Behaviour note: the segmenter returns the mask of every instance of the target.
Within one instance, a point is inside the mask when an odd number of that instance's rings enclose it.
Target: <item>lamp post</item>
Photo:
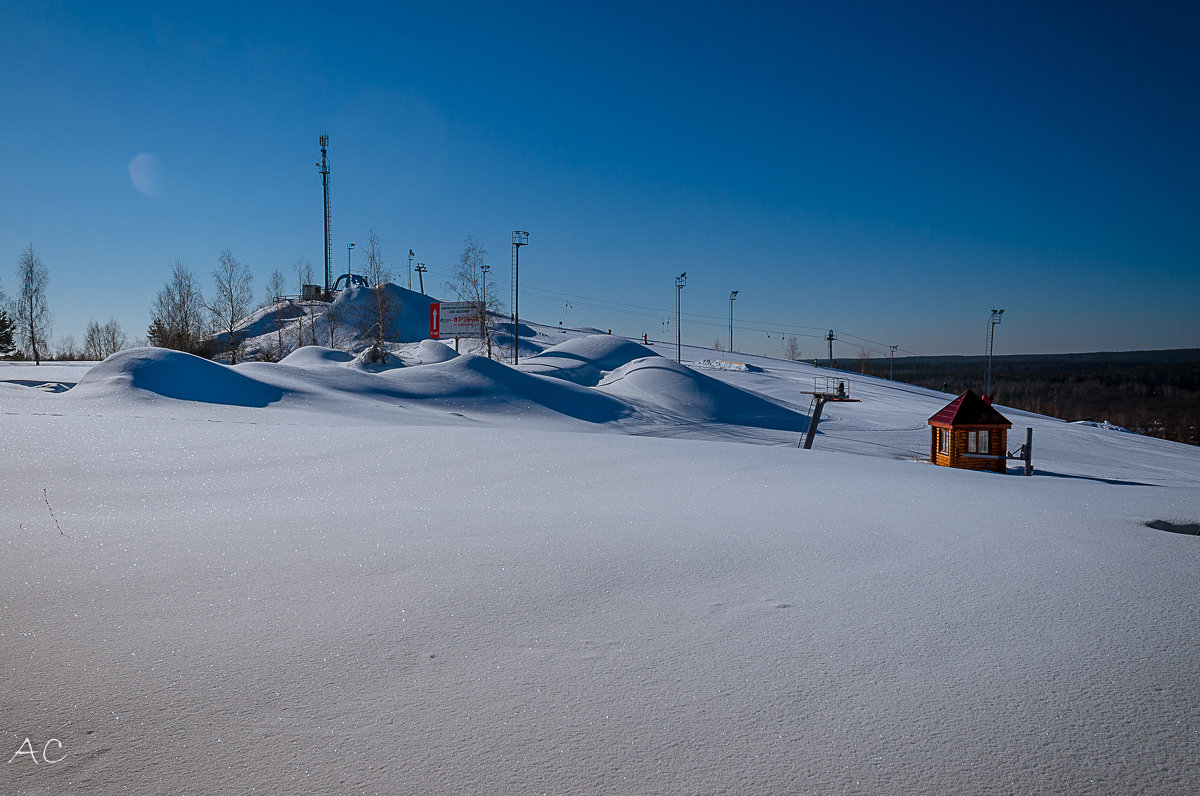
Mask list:
[[[677,317],[676,321],[677,341],[677,361],[681,363],[681,291],[686,285],[686,271],[675,278],[675,285],[677,289]]]
[[[424,295],[423,284],[423,275],[427,270],[427,269],[424,263],[417,263],[414,270],[417,272],[419,278],[420,290],[421,294]]]
[[[482,289],[479,309],[481,332],[481,338],[487,338],[488,350],[488,354],[490,359],[490,337],[486,335],[487,295],[487,274],[491,267],[489,264],[481,264],[480,267],[482,279]]]
[[[889,380],[894,380],[894,354],[898,347],[898,345],[889,345]]]
[[[513,312],[512,316],[513,332],[513,365],[517,364],[519,356],[519,313],[518,309],[519,279],[519,247],[528,244],[528,231],[515,230],[512,234],[513,258],[512,285],[512,298]]]
[[[733,303],[738,295],[739,291],[735,290],[730,293],[729,299],[730,303],[730,315],[729,338],[730,339],[729,348],[730,353],[732,353],[734,349],[734,342],[733,319],[734,315],[733,310]]]
[[[410,249],[408,255],[408,289],[411,290],[411,280],[413,263],[414,253],[412,249]]]
[[[987,347],[988,366],[986,388],[985,394],[990,402],[992,390],[992,359],[994,339],[994,328],[1001,323],[1003,313],[1005,309],[992,309],[988,327],[987,340]]]
[[[355,247],[355,243],[352,242],[347,245],[348,257],[347,284],[346,287],[348,290],[351,286],[351,250]]]

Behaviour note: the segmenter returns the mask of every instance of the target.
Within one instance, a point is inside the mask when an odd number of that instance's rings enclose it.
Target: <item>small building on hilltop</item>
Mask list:
[[[1013,425],[989,403],[971,390],[967,390],[928,420],[931,430],[931,462],[938,465],[967,469],[1005,472],[1007,464],[1007,431]]]

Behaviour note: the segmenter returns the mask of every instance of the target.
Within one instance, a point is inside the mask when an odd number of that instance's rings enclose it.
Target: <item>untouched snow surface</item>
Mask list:
[[[1146,527],[1154,519],[1185,527],[1200,521],[1200,449],[1012,411],[1013,444],[1034,427],[1035,476],[979,474],[929,466],[927,421],[951,396],[844,373],[859,404],[828,405],[813,451],[797,450],[814,378],[828,373],[799,363],[744,356],[746,368],[689,370],[632,341],[532,327],[524,344],[542,353],[516,369],[427,340],[398,347],[395,366],[374,371],[331,349],[303,348],[278,363],[226,367],[162,349],[125,351],[90,369],[0,364],[0,595],[4,761],[29,742],[54,763],[17,755],[0,774],[4,792],[575,793],[1193,793],[1200,783],[1199,537]],[[685,348],[684,361],[718,360],[717,352]],[[78,386],[54,394],[46,381]]]

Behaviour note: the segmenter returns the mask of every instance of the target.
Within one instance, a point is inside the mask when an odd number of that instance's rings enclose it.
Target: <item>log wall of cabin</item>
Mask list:
[[[949,429],[941,429],[931,426],[931,461],[937,465],[974,470],[1003,472],[1007,469],[1006,452],[1007,428],[991,426],[957,426]],[[989,454],[973,454],[968,452],[967,435],[969,431],[989,431]],[[948,455],[939,451],[938,439],[938,431],[950,434]]]

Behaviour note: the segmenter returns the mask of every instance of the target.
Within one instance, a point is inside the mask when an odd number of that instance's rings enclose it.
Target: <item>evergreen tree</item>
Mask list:
[[[13,352],[15,348],[14,343],[14,323],[5,310],[0,309],[0,356],[7,356]]]

